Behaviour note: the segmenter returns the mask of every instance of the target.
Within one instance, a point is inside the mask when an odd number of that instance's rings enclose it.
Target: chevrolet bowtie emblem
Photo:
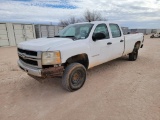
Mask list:
[[[21,54],[21,56],[24,60],[26,57],[24,54]]]

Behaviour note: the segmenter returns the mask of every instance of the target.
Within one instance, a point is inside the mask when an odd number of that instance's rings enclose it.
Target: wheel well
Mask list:
[[[135,44],[134,48],[139,49],[140,47],[141,42],[139,41],[138,40]]]
[[[66,60],[65,66],[66,68],[69,64],[74,63],[79,63],[85,66],[86,69],[88,69],[89,63],[88,55],[84,53],[85,54],[79,54],[71,57]]]

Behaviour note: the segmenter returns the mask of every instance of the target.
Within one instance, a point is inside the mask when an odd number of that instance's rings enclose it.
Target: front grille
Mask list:
[[[38,66],[38,62],[33,60],[25,59],[20,56],[19,55],[19,59],[23,61],[23,62],[31,65]]]
[[[25,55],[37,56],[37,52],[28,50],[25,50],[18,48],[18,52],[23,53],[27,54]]]

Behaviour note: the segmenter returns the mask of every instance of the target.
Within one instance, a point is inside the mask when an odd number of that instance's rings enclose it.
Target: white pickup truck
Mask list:
[[[69,91],[76,91],[82,87],[86,79],[86,70],[103,63],[107,62],[125,55],[129,55],[129,60],[134,62],[137,58],[138,54],[138,49],[143,47],[144,37],[142,33],[133,34],[127,35],[123,35],[121,28],[118,24],[110,22],[102,21],[97,21],[93,22],[86,22],[82,23],[72,24],[64,28],[58,35],[53,38],[42,38],[34,40],[26,41],[18,44],[18,54],[19,58],[18,63],[19,67],[33,77],[39,77],[43,78],[50,77],[62,77],[62,83],[63,87]]]

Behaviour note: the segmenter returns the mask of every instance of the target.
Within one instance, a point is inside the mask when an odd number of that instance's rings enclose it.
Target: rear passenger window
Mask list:
[[[109,25],[111,30],[112,36],[113,38],[120,37],[121,37],[121,32],[119,26],[116,24],[111,24]]]

